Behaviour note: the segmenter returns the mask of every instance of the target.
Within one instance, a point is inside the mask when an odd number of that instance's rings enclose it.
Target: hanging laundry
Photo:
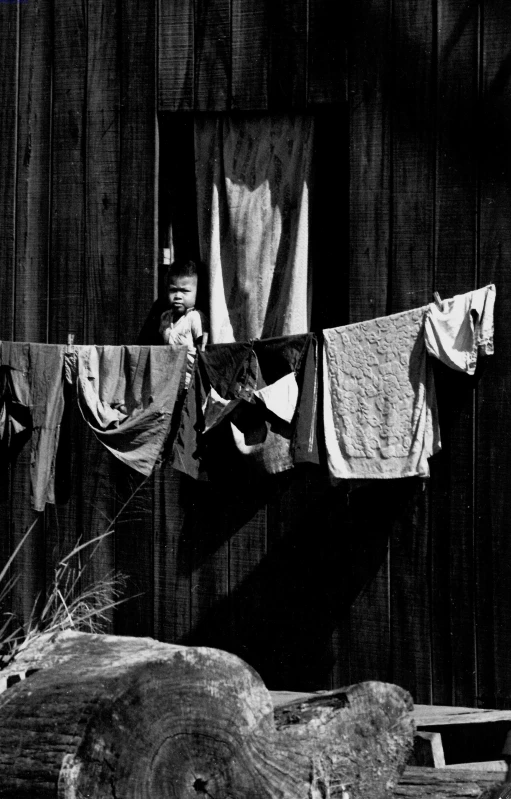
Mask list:
[[[437,358],[451,368],[471,374],[475,372],[478,354],[485,355],[493,354],[494,310],[496,292],[495,285],[491,284],[483,288],[444,300],[439,308],[434,302],[428,307],[425,317],[425,340],[428,353]]]
[[[32,504],[36,511],[43,511],[46,503],[55,503],[55,464],[64,407],[64,345],[38,344],[15,342],[0,342],[0,441],[8,450],[8,454],[12,454],[31,437],[31,456],[30,469]]]
[[[97,437],[115,457],[145,475],[149,475],[159,459],[170,429],[178,393],[184,384],[187,359],[187,347],[115,346],[91,346],[77,346],[78,373],[77,380],[77,391],[78,403],[83,416]]]
[[[324,335],[324,428],[328,467],[332,477],[349,480],[429,476],[428,458],[441,448],[436,398],[431,365],[426,357],[427,351],[454,368],[473,373],[478,351],[493,353],[493,316],[494,286],[445,301],[442,312],[433,303],[424,307],[364,322],[323,331]]]
[[[267,473],[276,473],[293,467],[296,462],[319,462],[316,431],[317,407],[317,384],[316,339],[312,333],[249,343],[214,345],[199,354],[199,364],[194,382],[188,394],[173,454],[173,467],[195,477],[249,469]]]

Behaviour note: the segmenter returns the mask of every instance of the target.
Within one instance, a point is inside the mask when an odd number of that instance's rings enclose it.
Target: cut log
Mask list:
[[[0,693],[0,797],[35,799],[157,799],[168,796],[177,799],[349,799],[390,796],[414,741],[410,697],[402,688],[382,683],[365,683],[279,707],[275,717],[270,695],[258,675],[237,657],[216,649],[163,644],[149,639],[65,633],[23,653],[9,669],[11,679],[18,668],[27,676]]]

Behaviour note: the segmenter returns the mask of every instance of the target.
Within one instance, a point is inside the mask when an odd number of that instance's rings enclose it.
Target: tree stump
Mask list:
[[[63,633],[23,653],[1,676],[13,681],[18,670],[30,674],[0,694],[0,797],[40,799],[161,799],[347,799],[389,797],[414,741],[410,696],[400,687],[382,683],[364,683],[278,708],[275,714],[269,693],[257,673],[235,656],[217,649],[168,645],[149,639],[70,633]]]

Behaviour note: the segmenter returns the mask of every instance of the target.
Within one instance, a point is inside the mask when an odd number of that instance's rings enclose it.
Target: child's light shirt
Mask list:
[[[196,354],[196,349],[195,342],[202,336],[205,331],[202,314],[194,308],[190,308],[174,322],[172,320],[172,311],[165,311],[160,318],[160,326],[159,331],[163,339],[163,342],[172,346],[186,345],[188,349],[188,358],[186,378],[186,385],[190,383],[190,378]]]

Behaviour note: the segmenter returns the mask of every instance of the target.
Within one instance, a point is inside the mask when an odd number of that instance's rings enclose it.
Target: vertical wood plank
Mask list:
[[[346,558],[349,570],[348,588],[351,601],[349,637],[350,681],[357,682],[367,679],[390,680],[390,648],[389,571],[388,544],[393,514],[390,510],[393,506],[392,498],[395,494],[396,488],[377,485],[357,488],[347,496],[346,547]]]
[[[386,0],[364,0],[351,8],[352,44],[349,77],[350,117],[350,239],[349,322],[357,322],[385,314],[387,306],[387,288],[391,240],[390,219],[390,123],[389,117],[391,4]],[[371,494],[371,488],[353,492],[349,499],[348,517],[349,537],[354,541],[349,552],[353,561],[352,570],[357,573],[349,618],[350,681],[376,678],[385,679],[390,677],[389,576],[388,545],[389,525],[367,511],[378,503]]]
[[[2,221],[0,231],[0,339],[12,340],[14,336],[15,290],[16,203],[17,132],[19,64],[19,19],[20,5],[2,4],[0,8],[0,124],[0,138],[2,145],[0,156],[0,213]],[[0,553],[3,564],[7,561],[18,540],[13,529],[15,523],[11,517],[12,469],[3,463],[1,470],[0,527],[3,532]],[[20,611],[20,587],[18,586],[7,600],[3,612]],[[13,571],[18,572],[23,553],[15,564]]]
[[[493,280],[497,289],[495,343],[497,352],[486,363],[479,386],[477,441],[477,529],[478,545],[477,574],[479,603],[478,614],[478,654],[483,668],[479,690],[486,693],[486,701],[494,694],[495,707],[511,708],[511,677],[505,652],[510,647],[511,587],[509,520],[511,511],[508,478],[511,468],[511,421],[507,399],[511,386],[511,377],[508,366],[511,353],[511,338],[506,311],[511,305],[511,287],[509,279],[509,266],[511,254],[511,231],[508,223],[511,211],[511,159],[508,145],[510,129],[509,106],[511,99],[509,38],[507,32],[511,23],[511,7],[502,0],[484,5],[482,58],[483,94],[480,115],[481,192],[480,197],[480,286]],[[488,680],[489,654],[483,651],[485,644],[491,653],[494,666],[494,686]],[[493,630],[486,617],[493,610]]]
[[[349,76],[350,116],[350,270],[349,291],[350,323],[384,315],[387,307],[387,292],[390,240],[390,121],[389,117],[390,29],[390,3],[386,0],[363,0],[352,9],[352,53]]]
[[[190,479],[166,465],[156,476],[155,510],[155,636],[160,640],[171,643],[180,643],[186,641],[191,627],[191,542],[189,525],[187,523],[187,511],[194,488]]]
[[[432,93],[434,68],[433,51],[435,44],[433,26],[433,0],[396,0],[393,6],[393,26],[392,145],[392,153],[393,239],[388,312],[396,312],[419,306],[430,300],[432,281],[434,208],[434,104]]]
[[[306,106],[307,65],[307,0],[279,0],[270,4],[270,54],[269,77],[269,99],[270,107],[281,113],[286,109],[300,110]]]
[[[226,649],[230,649],[229,610],[229,534],[222,525],[223,516],[222,512],[225,499],[225,486],[196,482],[192,493],[189,507],[192,543],[191,562],[191,624],[190,643],[207,645]]]
[[[83,528],[82,541],[88,542],[105,533],[114,519],[117,509],[117,502],[115,478],[115,463],[113,458],[103,445],[97,440],[93,432],[80,420],[79,451],[88,468],[83,470],[79,486],[73,487],[79,496],[80,517]],[[111,578],[116,570],[115,555],[115,537],[113,532],[100,542],[92,544],[83,551],[84,572],[82,582],[83,587],[94,585]],[[110,609],[106,614],[104,632],[113,632],[114,611]],[[125,597],[115,597],[110,593],[109,602]]]
[[[430,704],[432,695],[431,680],[431,653],[430,582],[428,521],[429,503],[425,484],[421,480],[413,478],[407,481],[400,481],[399,502],[396,506],[401,510],[394,522],[390,542],[391,630],[392,652],[391,680],[409,690],[415,703]]]
[[[193,110],[194,106],[194,9],[192,0],[159,0],[159,18],[158,29],[159,41],[158,86],[158,110],[163,111]]]
[[[51,72],[52,10],[49,0],[36,0],[20,5],[20,76],[19,95],[17,208],[16,277],[15,339],[20,341],[43,342],[47,341],[50,226],[51,99]]]
[[[0,154],[0,173],[2,177],[0,185],[0,216],[2,223],[0,230],[0,262],[2,266],[0,270],[0,339],[13,340],[15,298],[14,294],[15,276],[16,201],[17,129],[19,23],[19,4],[0,4],[0,74],[2,78],[0,85],[0,139],[2,143]]]
[[[254,600],[253,584],[256,573],[260,568],[266,554],[267,544],[267,513],[264,494],[259,493],[260,503],[254,501],[254,491],[233,495],[225,508],[226,525],[231,529],[235,528],[229,539],[229,587],[231,650],[256,668],[259,647],[253,645],[260,635],[254,634],[260,622],[258,611],[261,603],[261,599]]]
[[[121,149],[120,200],[119,344],[135,342],[154,297],[156,241],[156,171],[157,167],[156,96],[156,7],[138,0],[121,0],[120,41],[121,91],[120,142]],[[120,608],[116,616],[116,631],[123,634],[153,635],[153,506],[154,484],[152,479],[141,481],[140,476],[126,469],[118,469],[118,490],[121,504],[127,501],[132,492],[137,491],[119,522],[115,540],[116,568],[128,575],[133,593],[142,592],[142,596]]]
[[[50,342],[65,343],[68,331],[76,333],[76,343],[82,343],[84,331],[84,232],[85,220],[84,197],[84,119],[87,39],[84,0],[64,0],[54,6],[54,49],[53,121],[52,184],[52,222],[49,321]]]
[[[309,104],[322,103],[333,103],[346,100],[347,83],[346,76],[347,59],[346,55],[347,23],[347,4],[340,3],[335,0],[309,0],[308,59],[308,85],[307,98]],[[354,12],[357,16],[359,7]],[[368,24],[372,26],[370,18]]]
[[[434,56],[436,45],[433,2],[396,0],[393,6],[393,67],[391,124],[392,128],[392,262],[389,274],[388,313],[420,306],[430,299],[433,285],[435,152],[433,80],[435,75]],[[413,688],[415,701],[430,701],[432,686],[430,652],[431,640],[429,594],[431,565],[428,556],[429,526],[428,493],[419,491],[406,502],[405,513],[397,518],[394,532],[398,545],[390,554],[392,609],[392,675],[402,675]],[[398,610],[409,605],[413,610],[416,626],[411,630],[402,624]],[[406,548],[402,550],[403,531],[407,531]]]
[[[114,617],[114,628],[117,635],[154,636],[154,572],[153,506],[154,476],[145,477],[122,464],[116,465],[119,510],[116,524],[114,545],[115,549],[115,569],[126,577],[126,597],[129,601],[117,608]]]
[[[237,110],[264,110],[268,108],[269,33],[268,3],[260,0],[232,0],[232,89],[231,108]]]
[[[195,36],[195,110],[202,111],[222,111],[229,109],[230,97],[231,59],[230,36],[230,0],[216,0],[212,3],[208,0],[198,0],[196,5]]]
[[[442,466],[433,472],[432,509],[433,606],[432,631],[433,702],[459,705],[474,705],[476,701],[476,662],[474,616],[475,606],[474,563],[473,448],[473,417],[474,382],[439,367],[435,374],[441,414],[440,419],[443,445]],[[443,298],[474,289],[476,278],[477,147],[478,83],[478,10],[476,5],[459,3],[455,0],[443,0],[438,4],[437,25],[438,34],[436,107],[437,121],[436,221],[435,287]],[[446,578],[450,595],[446,596]],[[446,614],[447,602],[451,613]]]
[[[51,195],[51,235],[48,308],[48,333],[50,342],[65,344],[69,332],[75,332],[77,344],[83,342],[84,328],[84,287],[85,245],[84,164],[86,55],[87,49],[86,12],[83,0],[65,0],[53,5],[53,77]],[[56,506],[46,506],[46,579],[48,584],[52,580],[54,567],[58,559],[71,551],[82,531],[80,506],[78,493],[81,479],[81,462],[79,454],[78,413],[74,389],[66,385],[66,405],[62,422],[56,472]]]
[[[87,75],[85,161],[85,218],[86,222],[85,251],[86,258],[84,343],[117,344],[119,309],[119,232],[118,228],[119,210],[120,148],[120,79],[118,52],[118,23],[117,0],[104,0],[100,3],[87,0]]]
[[[154,298],[156,243],[156,166],[157,162],[156,101],[155,79],[156,75],[156,7],[141,0],[121,0],[121,64],[122,86],[121,119],[120,228],[120,327],[118,344],[134,343]]]
[[[87,2],[86,126],[84,156],[85,200],[84,343],[116,344],[118,340],[119,320],[119,215],[120,147],[120,79],[118,45],[119,18],[116,0],[107,0],[99,3]],[[111,457],[83,423],[79,427],[77,444],[87,463],[87,468],[83,470],[79,490],[85,542],[106,531],[116,512],[115,468]],[[89,562],[83,580],[96,584],[115,570],[114,535],[103,540],[96,551],[87,549],[84,554]],[[112,626],[113,613],[109,613],[109,630]]]

